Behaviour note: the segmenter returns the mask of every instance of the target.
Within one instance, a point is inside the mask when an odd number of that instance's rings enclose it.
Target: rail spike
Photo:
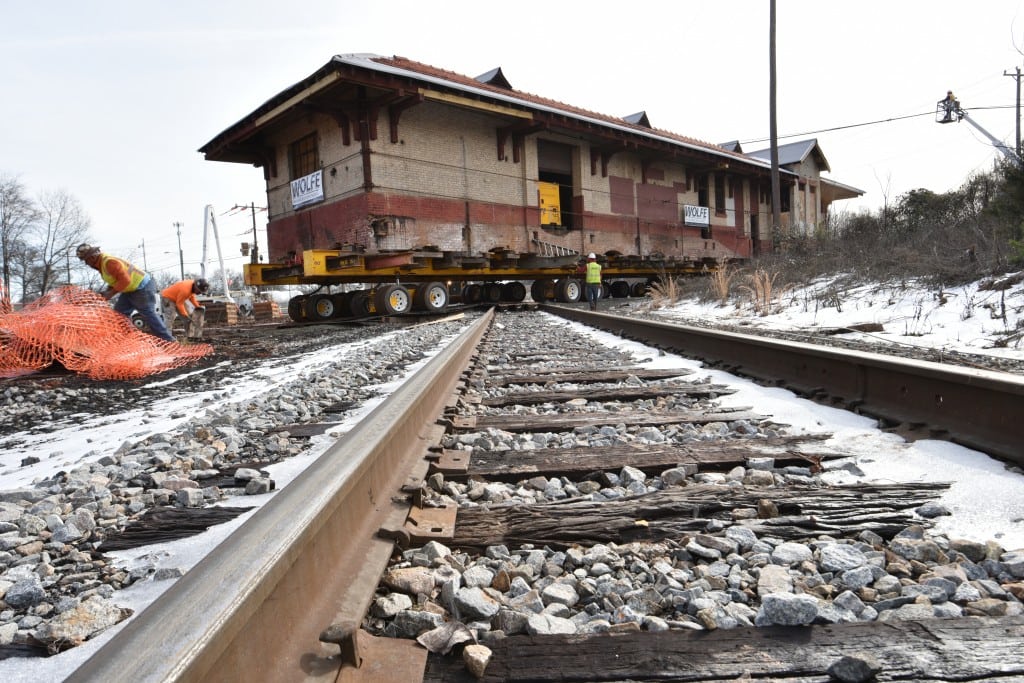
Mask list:
[[[339,645],[341,657],[345,664],[358,668],[362,665],[363,658],[359,645],[360,624],[349,621],[332,624],[320,633],[319,638],[321,642]]]
[[[393,541],[398,548],[404,550],[410,547],[412,539],[410,533],[404,528],[393,528],[381,527],[377,533],[378,537]]]

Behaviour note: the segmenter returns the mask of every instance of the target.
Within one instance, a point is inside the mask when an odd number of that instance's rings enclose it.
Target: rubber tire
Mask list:
[[[376,311],[378,315],[402,315],[409,312],[412,307],[412,298],[409,292],[404,286],[396,284],[392,284],[381,287],[376,291],[374,301]]]
[[[348,306],[351,317],[362,318],[371,315],[370,302],[370,294],[364,290],[357,290],[348,293]]]
[[[314,294],[305,301],[303,307],[305,319],[315,321],[319,321],[328,320],[334,317],[336,308],[331,295],[327,294]]]
[[[462,290],[462,298],[463,304],[470,305],[474,305],[480,303],[482,299],[483,290],[480,284],[467,284]]]
[[[482,300],[486,303],[492,304],[500,302],[502,298],[502,284],[494,282],[485,283],[482,287]]]
[[[552,300],[554,295],[553,291],[554,287],[554,281],[550,279],[538,279],[533,282],[530,289],[531,297],[535,302],[540,303]]]
[[[558,302],[565,303],[575,303],[580,301],[583,297],[583,287],[580,281],[570,278],[564,278],[556,281],[554,290],[555,298]]]
[[[623,280],[619,280],[615,281],[612,281],[609,286],[610,295],[615,298],[627,298],[630,294],[630,287],[629,283]]]
[[[447,308],[449,301],[449,294],[448,287],[442,282],[430,282],[416,287],[414,298],[414,303],[416,308],[430,313],[438,313],[442,312]]]
[[[305,320],[304,310],[304,306],[307,296],[305,295],[298,295],[290,299],[288,303],[288,310],[287,310],[289,318],[295,322],[301,322]]]
[[[330,295],[334,306],[333,318],[342,318],[351,316],[350,301],[350,293],[345,293],[337,293]]]
[[[521,281],[513,281],[501,285],[501,298],[503,301],[517,303],[524,301],[526,297],[526,288]]]
[[[630,289],[630,294],[632,297],[641,298],[647,295],[648,287],[648,283],[642,282],[634,282]]]

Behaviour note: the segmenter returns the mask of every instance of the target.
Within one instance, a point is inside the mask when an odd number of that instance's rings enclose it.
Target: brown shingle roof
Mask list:
[[[525,111],[532,109],[553,113],[581,121],[587,125],[594,125],[633,134],[660,143],[676,144],[698,152],[736,161],[750,167],[765,170],[771,166],[762,160],[728,150],[707,142],[665,130],[630,122],[622,118],[591,111],[549,98],[504,87],[508,82],[503,73],[500,78],[487,78],[488,82],[398,56],[387,57],[370,54],[347,54],[335,56],[317,71],[275,95],[198,150],[210,159],[258,163],[260,159],[244,148],[232,146],[256,133],[258,118],[279,107],[333,73],[346,68],[363,69],[413,80],[419,79],[436,87],[449,88],[464,94],[482,98],[492,97],[494,101],[521,108]],[[501,71],[498,67],[487,74],[497,76]]]
[[[526,105],[531,104],[558,110],[565,113],[588,118],[620,128],[631,129],[645,136],[656,133],[659,137],[712,152],[718,155],[732,157],[751,165],[762,166],[758,161],[741,154],[736,154],[717,145],[662,129],[627,122],[622,118],[591,111],[549,98],[513,89],[507,89],[485,83],[464,75],[418,62],[401,56],[384,57],[380,56],[368,56],[370,61],[409,72],[447,81],[454,86],[492,92],[502,100],[512,96]],[[348,61],[347,56],[338,56],[343,61]]]

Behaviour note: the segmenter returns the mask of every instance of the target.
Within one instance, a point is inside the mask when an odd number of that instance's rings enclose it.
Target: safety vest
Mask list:
[[[194,280],[188,279],[177,282],[167,287],[161,291],[161,297],[174,302],[177,310],[182,317],[189,317],[189,313],[184,305],[186,301],[190,302],[194,307],[199,308],[199,302],[193,291]]]
[[[129,280],[129,285],[121,291],[131,292],[137,290],[146,275],[145,271],[141,270],[124,260],[114,256],[102,254],[99,272],[103,281],[112,287],[117,283],[117,277],[108,271],[108,265],[114,262],[120,265],[124,272],[127,273]]]
[[[591,261],[586,264],[586,283],[591,284],[601,284],[601,265],[595,261]]]

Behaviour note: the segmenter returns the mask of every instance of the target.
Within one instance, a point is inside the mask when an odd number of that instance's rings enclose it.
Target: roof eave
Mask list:
[[[527,111],[542,112],[579,121],[593,127],[649,139],[658,143],[716,158],[724,162],[744,164],[761,171],[770,170],[770,164],[758,159],[720,149],[710,144],[706,146],[693,143],[687,143],[642,127],[614,123],[569,110],[527,100],[512,93],[502,93],[466,85],[435,76],[374,61],[377,55],[358,54],[354,55],[336,55],[326,64],[309,76],[283,90],[198,149],[208,160],[245,162],[259,165],[261,161],[258,153],[245,151],[245,142],[304,99],[322,90],[340,77],[339,72],[346,68],[362,69],[393,75],[516,107]]]

